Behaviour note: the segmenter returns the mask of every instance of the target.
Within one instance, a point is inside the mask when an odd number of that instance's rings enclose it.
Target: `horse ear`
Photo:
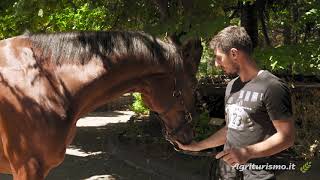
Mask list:
[[[203,48],[201,44],[201,40],[198,38],[194,39],[190,39],[183,44],[182,47],[182,57],[184,61],[184,63],[186,67],[192,74],[193,75],[197,73],[198,67],[199,66]]]

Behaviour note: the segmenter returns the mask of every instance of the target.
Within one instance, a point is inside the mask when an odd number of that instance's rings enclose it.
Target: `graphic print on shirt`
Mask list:
[[[246,122],[249,120],[249,116],[247,112],[245,111],[243,107],[237,104],[230,104],[232,105],[227,105],[226,110],[228,122],[228,128],[236,129],[237,130],[241,131],[245,130],[246,127],[245,126]]]
[[[239,97],[237,98],[231,96],[227,101],[226,108],[227,120],[228,124],[228,128],[230,128],[241,131],[247,130],[254,131],[254,121],[251,120],[249,116],[247,111],[251,111],[255,103],[257,103],[262,100],[263,94],[263,93],[241,90],[239,94]],[[248,107],[244,106],[244,102],[246,102],[246,104],[251,107]]]

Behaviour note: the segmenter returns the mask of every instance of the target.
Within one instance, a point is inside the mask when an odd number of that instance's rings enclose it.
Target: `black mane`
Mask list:
[[[70,64],[85,64],[92,60],[95,56],[105,61],[106,61],[112,56],[117,56],[134,57],[153,64],[157,64],[167,62],[174,68],[177,69],[183,68],[182,60],[179,51],[172,45],[164,42],[147,34],[140,32],[105,31],[98,32],[71,32],[63,33],[41,34],[33,34],[27,35],[32,41],[34,48],[40,48],[42,52],[39,58],[46,59],[48,58],[57,65]]]

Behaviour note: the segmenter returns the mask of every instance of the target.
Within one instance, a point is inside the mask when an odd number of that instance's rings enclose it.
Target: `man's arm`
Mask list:
[[[259,143],[248,146],[246,148],[248,152],[250,159],[253,158],[257,158],[261,157],[270,156],[280,152],[294,145],[295,134],[294,121],[292,120],[272,120],[273,124],[277,131],[277,133],[276,133],[267,139]]]
[[[177,142],[178,145],[180,149],[184,150],[193,151],[200,151],[206,149],[216,147],[225,144],[226,140],[226,137],[227,127],[225,126],[218,131],[207,138],[203,140],[198,142],[194,142],[188,145],[182,145],[181,143]]]
[[[290,147],[294,144],[295,134],[294,121],[290,119],[291,120],[273,120],[274,127],[276,128],[277,132],[265,140],[261,142],[238,149],[234,148],[220,152],[215,158],[220,158],[222,157],[224,161],[226,161],[229,165],[242,164],[246,163],[249,159],[270,156],[280,152]]]

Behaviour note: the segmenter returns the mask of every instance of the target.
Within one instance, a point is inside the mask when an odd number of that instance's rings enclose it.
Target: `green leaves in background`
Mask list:
[[[274,48],[258,49],[256,50],[254,55],[260,66],[265,69],[268,69],[274,72],[287,74],[291,75],[295,74],[314,75],[320,75],[320,42],[309,42],[304,44],[290,45],[282,46]]]
[[[54,32],[55,31],[81,30],[93,30],[97,31],[102,30],[106,30],[110,29],[110,26],[104,22],[109,18],[108,16],[109,14],[103,6],[101,7],[90,7],[90,3],[86,3],[81,5],[75,9],[71,7],[64,8],[59,11],[54,12],[48,16],[48,19],[46,23],[46,31]]]
[[[141,115],[145,115],[149,113],[149,109],[147,108],[143,102],[142,97],[140,93],[133,93],[134,101],[134,102],[131,107],[130,109],[136,113],[136,114]]]

